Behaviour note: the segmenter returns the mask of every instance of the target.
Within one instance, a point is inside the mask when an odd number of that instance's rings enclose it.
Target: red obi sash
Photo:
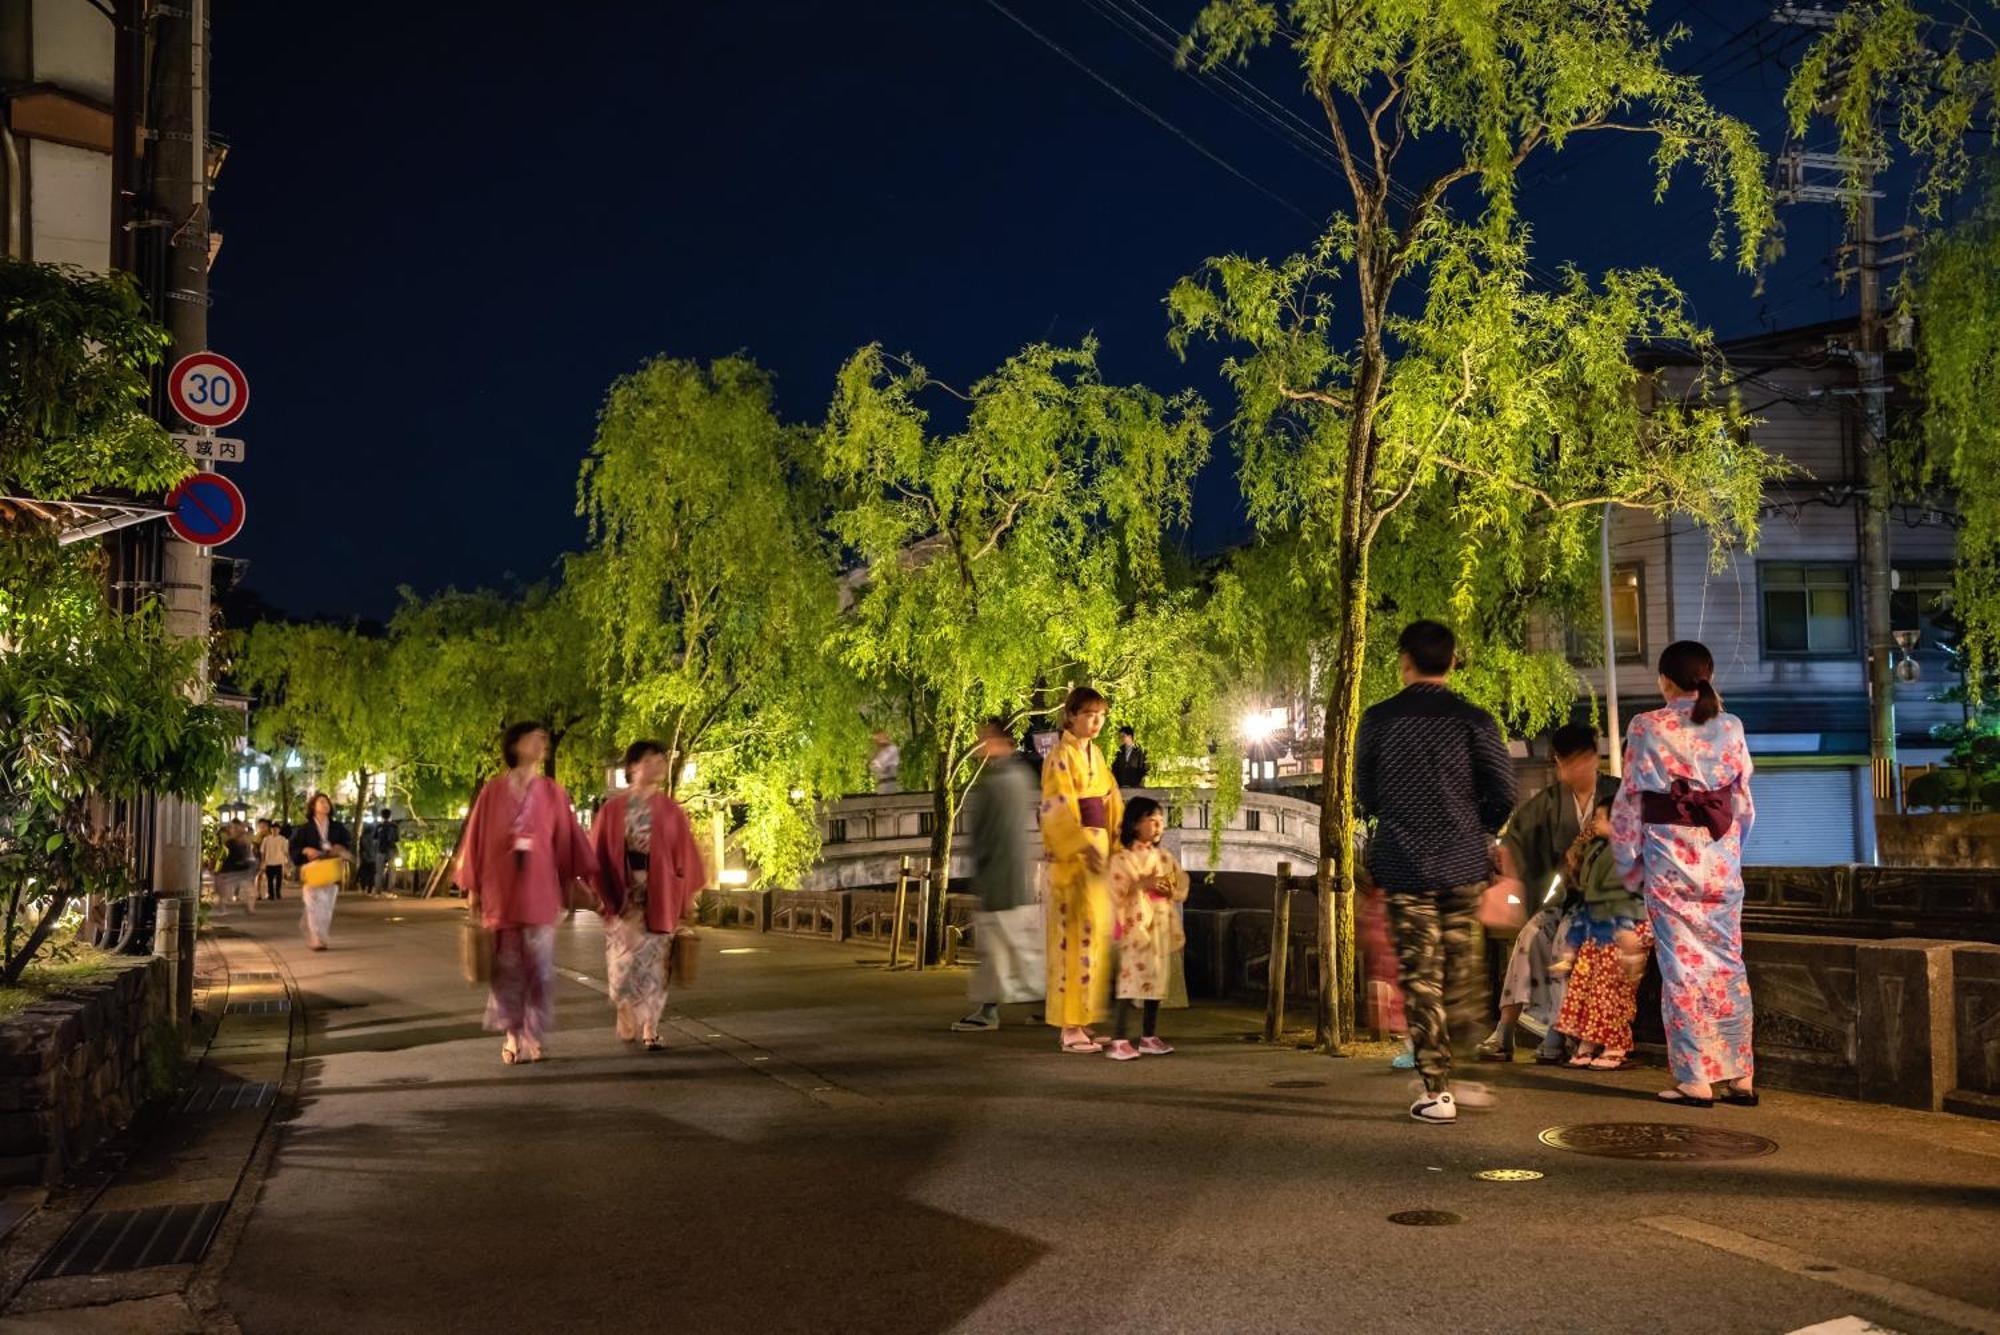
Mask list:
[[[1082,797],[1078,799],[1080,823],[1083,828],[1090,829],[1108,830],[1108,804],[1104,797]]]
[[[1720,839],[1732,829],[1734,823],[1732,799],[1735,782],[1721,789],[1696,789],[1685,779],[1675,779],[1667,792],[1644,792],[1640,793],[1642,821],[1651,824],[1704,828],[1712,838]]]

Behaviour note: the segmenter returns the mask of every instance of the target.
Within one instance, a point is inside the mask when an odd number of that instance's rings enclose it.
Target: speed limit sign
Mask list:
[[[240,418],[248,404],[248,383],[241,370],[227,358],[208,350],[182,357],[172,368],[168,380],[169,397],[176,412],[191,425],[212,429],[226,426]]]

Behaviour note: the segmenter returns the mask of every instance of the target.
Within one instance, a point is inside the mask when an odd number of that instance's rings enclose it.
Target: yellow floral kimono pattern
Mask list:
[[[1109,861],[1123,812],[1122,796],[1096,744],[1064,733],[1043,766],[1043,799],[1039,813],[1043,840],[1050,863],[1050,894],[1046,918],[1048,985],[1045,1017],[1050,1026],[1086,1027],[1104,1010],[1111,982],[1105,967],[1110,943],[1110,899],[1106,874],[1088,870],[1083,851],[1093,847]]]
[[[1185,948],[1185,932],[1177,906],[1188,898],[1189,878],[1174,857],[1160,847],[1122,849],[1110,859],[1108,878],[1118,937],[1117,998],[1164,1001],[1168,996],[1176,952]]]

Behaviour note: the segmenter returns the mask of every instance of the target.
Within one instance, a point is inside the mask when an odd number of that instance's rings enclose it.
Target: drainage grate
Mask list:
[[[1680,1123],[1617,1122],[1554,1127],[1543,1131],[1538,1139],[1553,1147],[1593,1156],[1662,1161],[1730,1160],[1768,1155],[1778,1149],[1775,1141],[1746,1133]]]
[[[1387,1217],[1390,1222],[1401,1225],[1416,1226],[1441,1226],[1458,1224],[1463,1222],[1462,1216],[1451,1212],[1436,1210],[1412,1210],[1394,1213]]]
[[[33,1279],[134,1270],[153,1266],[194,1263],[204,1255],[227,1208],[227,1200],[203,1203],[84,1213],[32,1275]]]
[[[271,1014],[288,1012],[291,1004],[288,998],[233,1002],[226,1007],[226,1014]]]
[[[280,980],[281,975],[275,972],[243,972],[231,974],[231,980],[237,982],[264,982]]]
[[[181,1106],[180,1111],[186,1113],[217,1112],[261,1108],[274,1102],[276,1086],[274,1082],[223,1082],[200,1085],[193,1089]]]
[[[1303,1089],[1324,1087],[1328,1082],[1323,1080],[1305,1079],[1285,1079],[1271,1082],[1270,1088],[1283,1089]]]

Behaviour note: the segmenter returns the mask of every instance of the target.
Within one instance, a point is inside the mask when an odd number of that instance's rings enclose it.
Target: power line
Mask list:
[[[1321,221],[1246,174],[1102,75],[1070,51],[1027,23],[997,0],[986,0],[988,5],[1131,107],[1182,141],[1202,156],[1305,221],[1318,227]]]

